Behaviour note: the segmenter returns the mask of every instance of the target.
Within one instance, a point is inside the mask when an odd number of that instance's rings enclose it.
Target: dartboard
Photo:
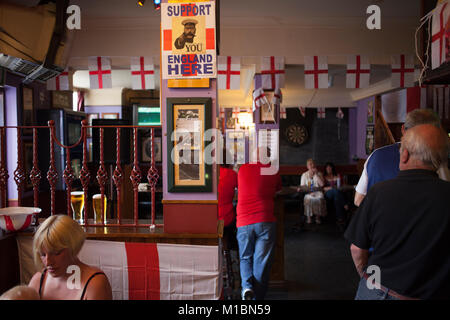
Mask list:
[[[288,142],[293,145],[295,146],[299,146],[304,143],[307,139],[308,137],[308,133],[306,127],[303,126],[298,124],[291,124],[286,128],[285,132],[285,136]]]

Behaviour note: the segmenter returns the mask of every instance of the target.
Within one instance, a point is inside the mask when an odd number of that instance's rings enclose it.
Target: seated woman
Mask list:
[[[84,264],[77,257],[77,256],[83,245],[85,238],[85,233],[80,225],[67,215],[55,215],[48,218],[40,225],[33,238],[33,251],[35,264],[39,267],[45,267],[42,271],[35,274],[30,281],[29,286],[33,288],[38,292],[41,299],[46,300],[112,300],[112,292],[110,284],[105,274],[98,268]],[[79,275],[79,282],[75,278],[77,271]]]
[[[304,213],[307,218],[307,222],[308,224],[312,223],[312,216],[315,216],[315,222],[320,225],[321,221],[321,217],[326,216],[327,213],[326,208],[326,202],[322,191],[313,191],[306,194],[304,198]],[[309,170],[302,174],[301,179],[300,186],[307,189],[308,191],[318,187],[320,188],[324,186],[325,182],[323,177],[316,167],[315,163],[312,159],[308,159],[306,164],[308,169]]]
[[[344,195],[338,188],[342,179],[340,175],[336,171],[334,164],[328,161],[325,166],[325,183],[324,190],[326,199],[332,201],[336,212],[337,224],[341,225],[345,224],[346,220],[346,210],[348,209],[348,205],[346,203]]]

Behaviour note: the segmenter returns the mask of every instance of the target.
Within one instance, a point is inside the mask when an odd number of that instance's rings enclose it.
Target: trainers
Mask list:
[[[242,294],[242,300],[254,300],[255,294],[254,296],[254,291],[251,289],[248,288],[244,290]]]

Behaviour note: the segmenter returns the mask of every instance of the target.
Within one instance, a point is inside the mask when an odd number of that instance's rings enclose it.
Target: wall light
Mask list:
[[[145,4],[145,0],[140,0],[137,2],[139,6],[143,7]]]
[[[238,115],[238,124],[239,124],[241,128],[247,129],[253,125],[253,117],[251,113],[247,112],[240,112]]]

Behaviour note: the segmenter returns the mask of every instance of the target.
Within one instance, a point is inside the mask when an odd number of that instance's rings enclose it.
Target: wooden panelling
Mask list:
[[[218,217],[217,219],[218,209],[217,204],[211,203],[197,202],[199,201],[176,203],[169,203],[165,200],[163,203],[164,227],[164,232],[169,233],[202,233],[206,234],[217,233],[217,229]]]

